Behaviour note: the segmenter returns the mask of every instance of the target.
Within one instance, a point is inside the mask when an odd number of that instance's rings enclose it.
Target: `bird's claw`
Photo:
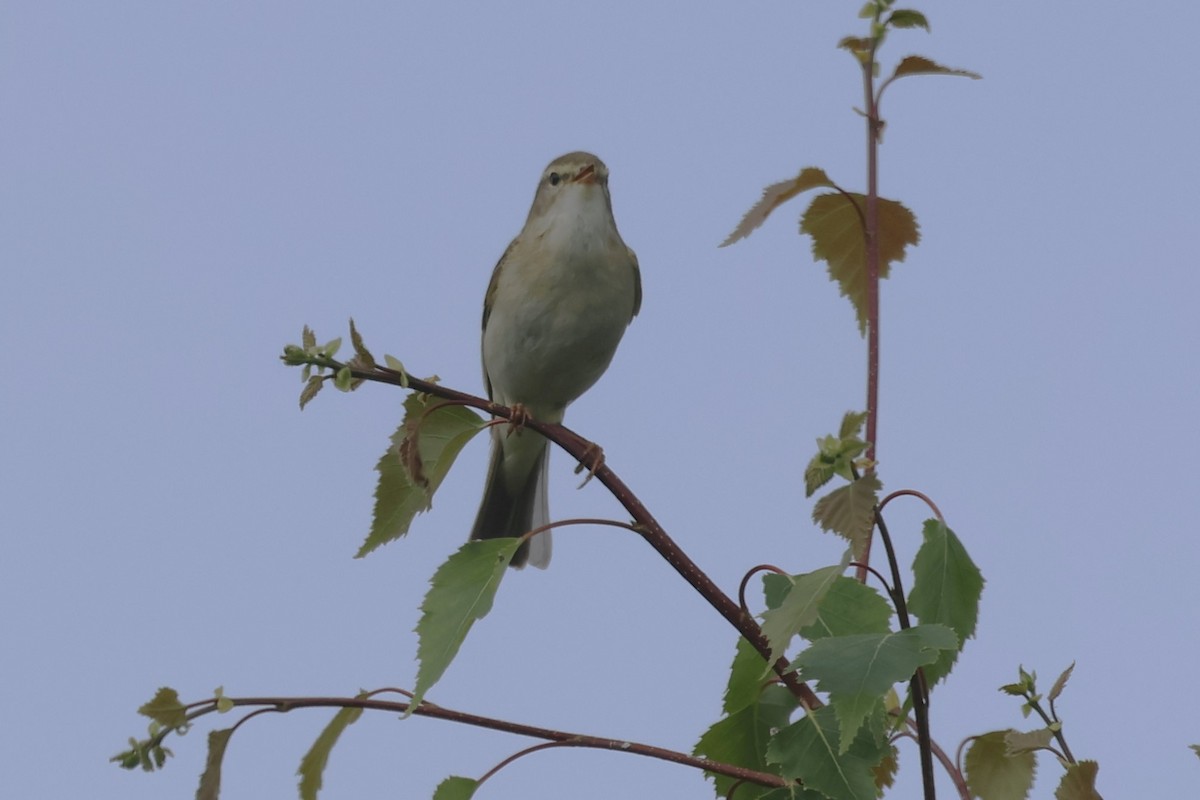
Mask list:
[[[575,468],[574,473],[579,474],[587,468],[587,475],[577,488],[581,489],[594,477],[596,473],[604,464],[604,456],[602,448],[594,443],[589,442],[585,451],[579,460],[579,464]]]
[[[532,417],[525,405],[520,403],[515,403],[510,407],[509,426],[507,435],[511,436],[515,432],[523,428]]]

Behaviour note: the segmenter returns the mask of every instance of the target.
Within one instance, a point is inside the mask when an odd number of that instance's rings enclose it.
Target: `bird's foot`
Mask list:
[[[574,471],[576,475],[587,469],[587,475],[577,488],[582,488],[594,477],[596,472],[604,465],[604,456],[602,448],[598,445],[589,441],[587,447]]]
[[[511,436],[515,432],[521,430],[532,417],[526,406],[520,403],[514,403],[510,408],[509,426],[507,435]]]

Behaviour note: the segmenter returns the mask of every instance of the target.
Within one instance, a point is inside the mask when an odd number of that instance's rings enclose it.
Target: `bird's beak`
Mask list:
[[[596,182],[595,165],[589,164],[581,169],[575,177],[573,182],[587,184],[592,184]]]

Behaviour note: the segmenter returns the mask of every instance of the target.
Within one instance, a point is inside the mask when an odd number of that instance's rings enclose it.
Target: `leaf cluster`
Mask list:
[[[964,759],[967,782],[972,792],[983,800],[1025,800],[1032,789],[1037,770],[1037,754],[1042,751],[1050,752],[1065,769],[1055,792],[1055,800],[1101,800],[1095,785],[1099,766],[1095,761],[1076,760],[1067,743],[1055,705],[1066,686],[1074,669],[1073,663],[1059,675],[1045,697],[1037,690],[1037,673],[1018,668],[1018,681],[999,687],[1006,694],[1024,699],[1021,708],[1023,716],[1037,715],[1045,724],[1041,727],[1025,731],[1010,729],[998,730],[973,737],[969,740]]]

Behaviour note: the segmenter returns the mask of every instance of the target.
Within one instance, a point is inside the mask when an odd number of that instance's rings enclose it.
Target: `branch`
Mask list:
[[[424,702],[411,710],[412,714],[456,722],[554,742],[563,746],[626,752],[666,761],[770,787],[788,787],[796,784],[775,774],[756,771],[663,748],[629,741],[579,734],[527,725],[461,712]],[[369,698],[312,697],[247,697],[227,699],[236,707],[261,706],[259,712],[269,710],[285,713],[300,708],[356,708],[408,714],[410,703]],[[196,711],[194,717],[216,711],[216,702],[212,701],[210,707]]]
[[[713,582],[670,537],[637,497],[604,462],[590,471],[613,495],[634,519],[638,533],[744,637],[752,644],[765,660],[770,661],[771,647],[757,622]],[[348,368],[354,380],[370,381],[399,386],[479,409],[497,417],[512,419],[514,413],[509,407],[384,367],[364,368],[339,362],[323,357],[308,357],[307,362],[337,371]],[[579,463],[590,469],[595,459],[595,445],[564,426],[541,422],[532,418],[523,418],[523,424],[558,445]],[[789,661],[781,657],[772,664],[772,668],[784,684],[807,709],[819,708],[823,702],[789,669]]]

